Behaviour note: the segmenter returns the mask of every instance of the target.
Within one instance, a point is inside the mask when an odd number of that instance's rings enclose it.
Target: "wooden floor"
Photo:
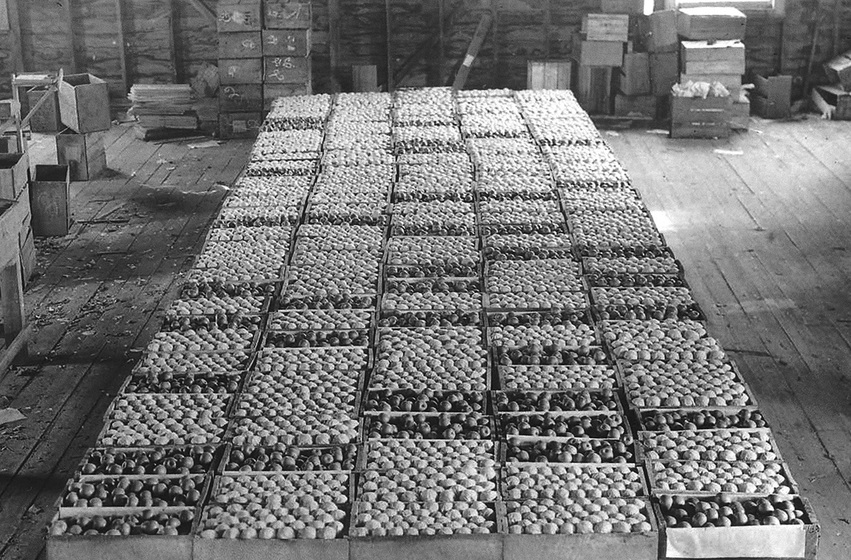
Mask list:
[[[751,132],[726,141],[673,141],[651,131],[628,131],[605,136],[631,173],[667,239],[685,265],[688,279],[709,317],[711,329],[736,358],[773,425],[783,454],[804,492],[812,500],[823,527],[820,559],[851,559],[851,372],[851,124],[810,120],[786,124],[754,120]],[[127,128],[115,127],[107,136],[111,178],[73,185],[73,208],[78,222],[66,238],[39,244],[39,277],[25,294],[31,315],[39,330],[28,367],[16,368],[0,382],[0,407],[13,406],[28,416],[25,421],[0,428],[0,559],[29,559],[43,556],[43,530],[64,482],[101,428],[101,417],[137,356],[159,326],[158,313],[174,294],[177,276],[188,266],[224,193],[246,159],[249,143],[233,141],[216,148],[189,150],[188,142],[158,145],[136,141]],[[36,149],[50,152],[46,139]]]
[[[846,560],[851,558],[851,148],[851,123],[820,121],[778,122],[753,119],[750,133],[736,135],[728,141],[671,140],[651,131],[632,131],[605,136],[633,178],[668,242],[684,264],[688,279],[709,318],[710,330],[737,361],[773,427],[783,458],[789,463],[803,494],[811,498],[822,527],[820,560]]]
[[[251,141],[232,141],[214,148],[189,149],[197,140],[160,144],[137,141],[130,126],[115,126],[105,137],[109,170],[102,180],[72,183],[72,210],[76,222],[68,236],[37,242],[39,275],[25,293],[26,305],[37,330],[26,366],[14,369],[0,381],[0,408],[15,407],[28,417],[25,421],[0,427],[0,558],[19,560],[43,556],[44,527],[55,512],[54,506],[62,487],[102,427],[101,418],[142,349],[158,329],[164,306],[176,297],[177,279],[190,265],[229,186],[247,161]],[[39,163],[56,163],[51,137],[36,135],[31,159]]]

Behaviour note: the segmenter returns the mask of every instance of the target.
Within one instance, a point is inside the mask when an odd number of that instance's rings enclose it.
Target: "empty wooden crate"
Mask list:
[[[571,65],[570,61],[528,61],[527,68],[527,89],[533,90],[556,89],[569,89],[571,81]]]
[[[111,125],[108,89],[105,81],[93,75],[84,73],[68,75],[59,83],[59,99],[60,117],[63,124],[79,134],[109,130]]]
[[[96,178],[106,167],[106,154],[102,134],[98,133],[82,134],[77,134],[67,128],[56,136],[57,160],[60,165],[68,165],[70,170],[70,180],[75,181],[86,181]]]
[[[67,234],[71,224],[70,199],[70,174],[68,165],[36,165],[34,179],[31,184],[30,193],[30,199],[33,233],[37,236],[63,236]]]

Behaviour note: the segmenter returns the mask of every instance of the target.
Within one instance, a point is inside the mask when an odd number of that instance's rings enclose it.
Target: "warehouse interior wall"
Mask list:
[[[572,34],[578,31],[583,14],[599,11],[599,0],[313,0],[313,81],[315,93],[350,89],[352,64],[375,64],[380,84],[386,85],[388,68],[392,67],[395,86],[446,85],[452,80],[482,15],[490,12],[494,22],[469,76],[467,88],[505,87],[525,88],[527,59],[569,59]],[[204,63],[216,64],[218,44],[213,0],[0,0],[0,87],[0,95],[9,94],[9,76],[16,71],[41,71],[90,72],[108,81],[114,97],[123,98],[132,83],[186,83]],[[765,74],[784,73],[795,75],[798,96],[812,55],[815,69],[813,83],[819,83],[822,62],[851,48],[851,0],[785,0],[785,14],[749,12],[746,39],[748,69]]]

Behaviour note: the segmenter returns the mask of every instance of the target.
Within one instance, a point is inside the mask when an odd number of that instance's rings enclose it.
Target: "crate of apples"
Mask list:
[[[497,366],[499,388],[509,391],[520,390],[589,390],[612,389],[618,385],[617,374],[614,368],[603,364],[597,365],[523,365]]]

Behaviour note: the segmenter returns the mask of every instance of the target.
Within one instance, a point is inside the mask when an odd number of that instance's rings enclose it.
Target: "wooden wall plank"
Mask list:
[[[0,31],[10,31],[8,8],[7,0],[0,0]]]
[[[74,16],[73,0],[66,0],[62,3],[64,8],[64,20],[67,30],[66,34],[68,42],[68,51],[70,58],[70,69],[71,73],[77,73],[79,68],[77,51],[76,46]]]

